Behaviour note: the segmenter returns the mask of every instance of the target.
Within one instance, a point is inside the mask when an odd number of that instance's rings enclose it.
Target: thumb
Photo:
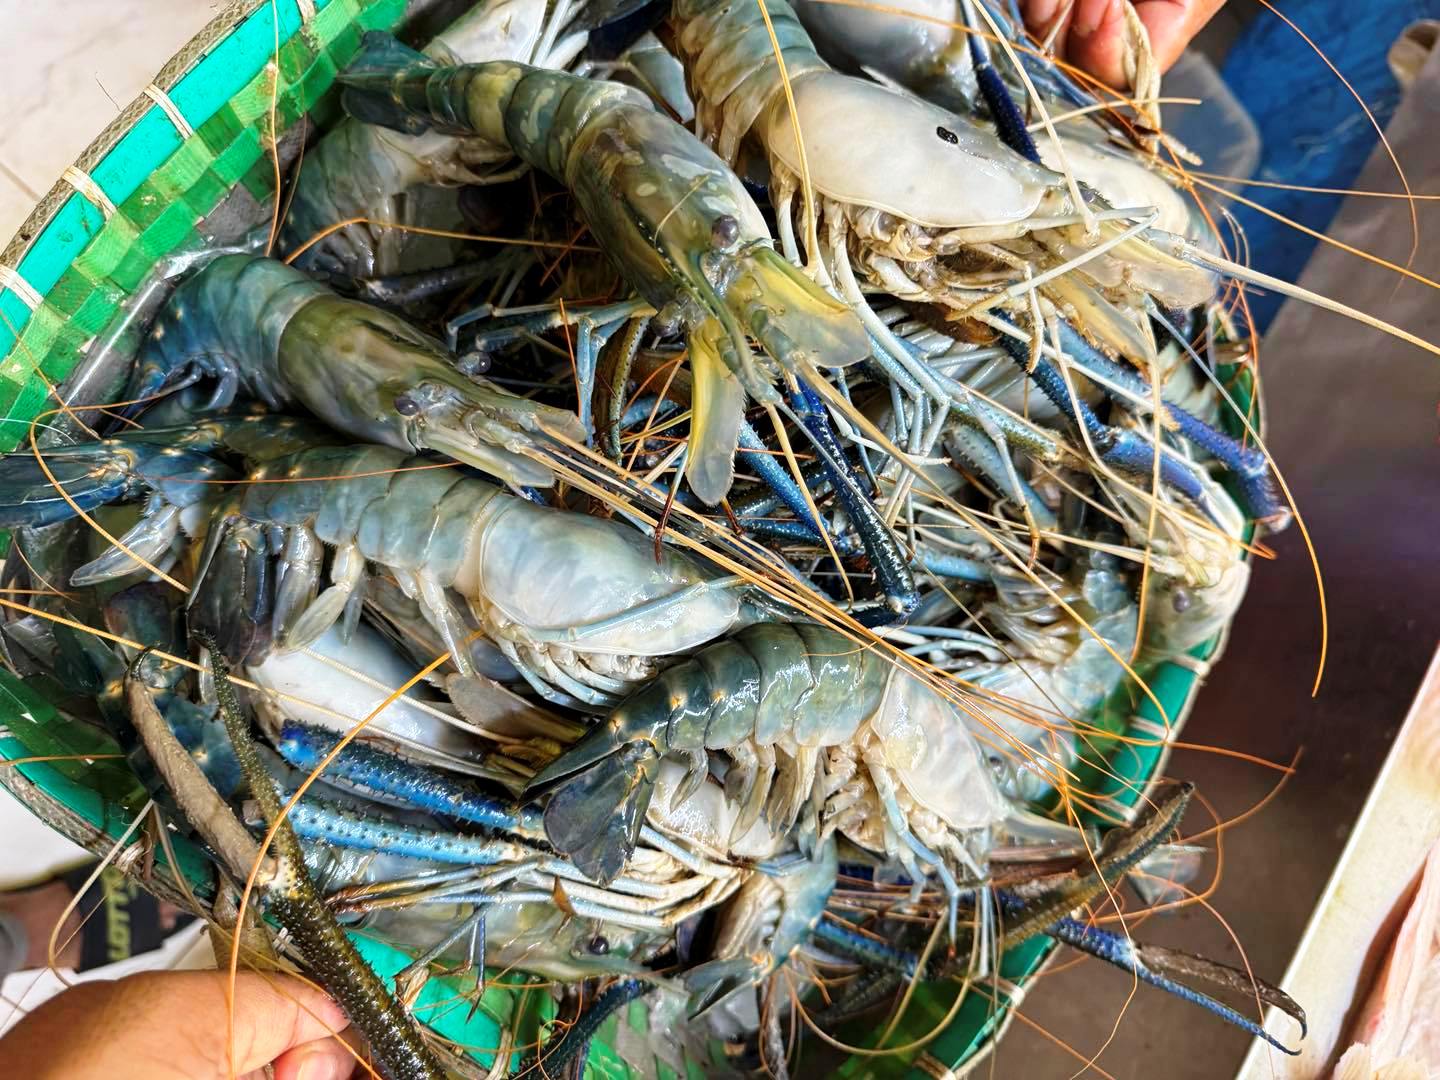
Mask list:
[[[142,1076],[150,1080],[200,1080],[247,1074],[269,1064],[292,1048],[317,1041],[345,1028],[348,1022],[338,1005],[317,989],[294,977],[248,972],[237,976],[233,1006],[233,1067],[226,1036],[232,1014],[225,971],[147,972],[112,982],[84,982],[37,1008],[5,1036],[0,1054],[7,1062],[23,1066],[14,1075],[71,1080],[106,1080]]]
[[[1156,59],[1163,70],[1167,70],[1178,58],[1192,39],[1224,5],[1224,0],[1140,0],[1135,4],[1137,13],[1147,29]]]
[[[338,1038],[327,1037],[289,1049],[273,1061],[274,1080],[348,1080],[354,1073],[358,1055]]]
[[[234,1000],[234,1063],[238,1073],[259,1068],[274,1061],[290,1050],[322,1041],[336,1047],[352,1064],[354,1059],[330,1037],[347,1028],[349,1021],[338,1005],[320,990],[298,978],[248,971],[237,976]],[[219,1055],[217,1064],[226,1065],[224,1040],[226,1017],[224,996],[226,972],[214,972],[220,993],[216,1044]],[[339,1073],[318,1073],[318,1077],[347,1075]]]

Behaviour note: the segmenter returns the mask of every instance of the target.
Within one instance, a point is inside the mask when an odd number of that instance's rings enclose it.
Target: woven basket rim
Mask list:
[[[228,0],[227,4],[163,64],[150,83],[168,93],[206,54],[241,22],[263,6],[268,6],[274,0]],[[27,216],[0,253],[0,264],[18,273],[19,264],[76,189],[62,178],[57,180]],[[157,103],[143,92],[126,105],[79,154],[70,165],[88,174]],[[307,21],[314,8],[308,0],[296,0],[303,21]]]

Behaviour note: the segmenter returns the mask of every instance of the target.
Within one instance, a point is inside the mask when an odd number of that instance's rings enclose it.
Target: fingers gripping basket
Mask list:
[[[309,124],[322,129],[338,117],[334,77],[358,51],[364,31],[382,29],[422,35],[462,5],[446,0],[241,0],[228,6],[167,64],[144,93],[122,110],[38,204],[0,258],[0,450],[27,445],[32,421],[64,402],[86,404],[85,383],[75,376],[96,340],[164,259],[215,243],[271,218],[276,186],[272,147],[278,142],[282,160],[293,154]],[[0,670],[0,783],[52,828],[99,855],[124,840],[118,863],[159,896],[184,906],[211,896],[213,876],[204,854],[183,840],[173,845],[177,868],[153,842],[154,818],[141,816],[145,797],[108,740],[93,729],[67,723],[39,689]],[[1008,1021],[1008,1007],[1048,957],[1051,945],[1043,936],[1005,954],[999,979],[976,989],[925,1047],[894,1057],[855,1057],[842,1067],[846,1075],[942,1075],[977,1063]],[[548,992],[500,982],[489,989],[473,1013],[459,981],[435,979],[415,1004],[416,1013],[440,1035],[488,1066],[498,1049],[533,1043],[555,1011]],[[1109,702],[1095,722],[1125,739],[1112,744],[1107,761],[1081,779],[1122,814],[1137,803],[1167,757],[1166,727],[1153,701],[1127,690]],[[641,999],[607,1021],[591,1044],[587,1076],[694,1075],[721,1063],[710,1053],[646,1034],[669,1023]],[[1178,732],[1207,668],[1223,647],[1219,637],[1148,674],[1150,685],[1170,722],[1170,739]],[[941,1024],[954,1003],[955,986],[924,986],[889,1045],[912,1042]],[[383,942],[356,935],[363,953],[383,976],[395,974],[409,958]]]

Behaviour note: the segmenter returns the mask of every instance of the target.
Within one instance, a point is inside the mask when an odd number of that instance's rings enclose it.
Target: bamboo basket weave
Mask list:
[[[0,451],[14,450],[28,439],[29,422],[76,393],[76,376],[93,345],[162,260],[268,218],[276,191],[270,147],[278,143],[282,159],[299,144],[309,124],[322,130],[339,116],[334,76],[352,59],[366,30],[416,31],[462,6],[454,0],[234,0],[162,68],[145,92],[124,108],[45,195],[0,255],[0,419]],[[0,783],[50,827],[98,855],[110,851],[135,819],[138,784],[121,762],[101,760],[0,765]],[[975,1066],[1003,1031],[1028,979],[1046,963],[1053,946],[1042,936],[1005,953],[998,977],[972,991],[942,1032],[921,1049],[896,1057],[852,1057],[838,1071],[848,1078],[956,1076]],[[520,1032],[511,1045],[522,1044],[555,1014],[548,994],[502,985],[490,987],[478,1011],[454,999],[467,988],[439,978],[431,982],[415,1008],[425,1022],[488,1066],[506,1028]],[[1127,817],[1169,757],[1165,726],[1153,703],[1126,690],[1105,706],[1095,723],[1148,745],[1113,744],[1104,768],[1081,778],[1113,812]],[[695,1076],[723,1061],[677,1048],[669,1036],[647,1039],[650,1006],[642,999],[608,1020],[592,1043],[585,1074],[592,1077]],[[0,670],[0,764],[39,755],[106,754],[116,750],[103,735],[66,722],[35,688]],[[176,839],[176,870],[141,828],[130,833],[118,863],[159,897],[188,907],[187,891],[206,899],[214,886],[210,867],[198,848]],[[1149,683],[1169,718],[1169,740],[1179,732],[1205,674],[1223,648],[1222,636],[1149,673]],[[909,1042],[932,1030],[954,1005],[956,986],[922,986],[890,1045]],[[400,950],[357,934],[357,944],[382,976],[390,977],[409,960]]]

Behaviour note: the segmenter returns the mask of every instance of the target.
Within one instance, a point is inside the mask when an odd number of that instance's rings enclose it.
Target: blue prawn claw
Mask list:
[[[1058,941],[1103,960],[1131,974],[1138,979],[1194,1004],[1290,1056],[1298,1056],[1301,1051],[1288,1048],[1257,1023],[1236,1010],[1171,978],[1148,959],[1157,956],[1171,957],[1179,955],[1195,961],[1200,959],[1144,945],[1129,938],[1066,917],[1046,931]],[[1247,978],[1244,972],[1232,971],[1236,978],[1227,984],[1236,989],[1241,988],[1284,1011],[1300,1025],[1304,1037],[1306,1023],[1304,1011],[1282,991],[1258,980]],[[1190,975],[1216,980],[1213,973],[1226,967],[1204,960],[1205,972],[1188,969]]]
[[[506,806],[478,788],[443,771],[427,767],[368,744],[353,742],[341,749],[325,768],[326,779],[340,779],[369,797],[400,802],[412,808],[534,838],[544,835],[539,813],[531,808]],[[288,720],[281,729],[275,748],[295,768],[308,771],[318,768],[340,741],[340,736],[332,731]]]
[[[210,537],[190,600],[189,619],[192,629],[211,634],[225,655],[238,663],[261,661],[273,645],[274,568],[263,525],[235,516],[212,524]]]
[[[34,455],[18,451],[0,458],[0,528],[44,527],[146,491],[159,491],[171,505],[188,506],[210,493],[205,481],[234,477],[230,468],[200,452],[109,439],[67,447],[40,450],[43,463]]]
[[[590,1041],[607,1019],[618,1010],[656,989],[657,984],[647,979],[628,978],[617,981],[606,988],[560,1036],[526,1057],[512,1075],[516,1080],[563,1075],[562,1069],[587,1053]]]

